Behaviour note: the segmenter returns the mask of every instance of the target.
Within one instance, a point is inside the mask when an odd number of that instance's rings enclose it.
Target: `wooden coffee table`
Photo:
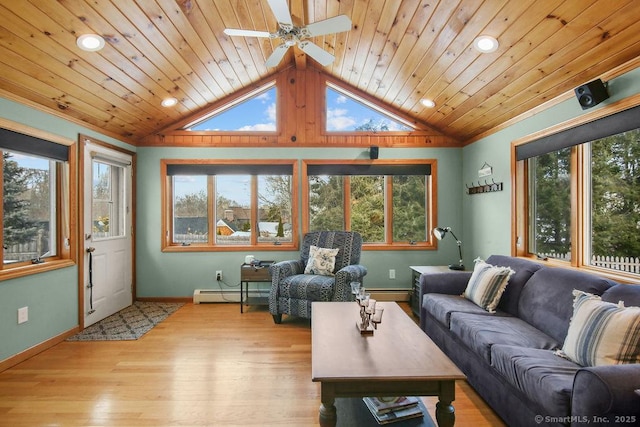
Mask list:
[[[454,426],[455,417],[452,403],[455,398],[455,381],[467,378],[395,302],[378,302],[384,309],[382,321],[373,335],[361,335],[356,328],[356,323],[359,319],[359,306],[354,302],[312,302],[312,381],[321,383],[321,403],[319,416],[320,426],[335,426],[337,421],[335,397],[394,396],[400,395],[437,396],[436,417],[439,426]]]

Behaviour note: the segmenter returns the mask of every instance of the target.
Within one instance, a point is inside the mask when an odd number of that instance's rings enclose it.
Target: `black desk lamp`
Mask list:
[[[464,270],[462,255],[462,248],[461,250],[462,243],[455,235],[452,231],[450,227],[441,228],[437,227],[432,230],[433,235],[436,239],[441,240],[444,238],[447,232],[451,233],[452,237],[456,239],[457,244],[459,253],[459,264],[455,265],[453,264],[449,265],[449,269],[454,270]]]

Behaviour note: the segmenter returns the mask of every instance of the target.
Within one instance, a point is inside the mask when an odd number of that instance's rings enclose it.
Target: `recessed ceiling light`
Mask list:
[[[421,99],[421,103],[424,107],[431,108],[435,107],[436,104],[435,103],[433,100],[424,98],[426,99]]]
[[[473,44],[476,49],[477,50],[482,53],[490,53],[495,52],[498,48],[499,44],[496,38],[487,35],[483,35],[478,37],[474,40]]]
[[[170,97],[172,98],[165,98],[161,103],[162,106],[165,107],[172,107],[176,105],[177,105],[178,101],[176,98]]]
[[[105,42],[104,38],[98,35],[94,34],[85,34],[78,37],[77,42],[77,46],[81,49],[87,51],[91,51],[91,52],[100,50],[105,46]]]

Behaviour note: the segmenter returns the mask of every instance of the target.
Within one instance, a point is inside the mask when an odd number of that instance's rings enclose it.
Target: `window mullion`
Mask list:
[[[351,176],[344,176],[343,183],[344,205],[344,222],[345,220],[344,226],[346,231],[351,231]]]
[[[575,233],[576,237],[575,244],[575,257],[577,266],[585,266],[590,264],[589,260],[590,256],[591,238],[591,200],[590,148],[589,144],[581,144],[575,148],[576,156],[575,168],[576,184],[576,192],[574,197],[576,210],[575,221]]]
[[[384,179],[385,184],[384,199],[384,207],[385,215],[384,219],[385,237],[385,244],[393,244],[393,198],[393,176],[385,176]]]
[[[258,241],[258,235],[260,231],[258,225],[259,218],[258,211],[258,175],[251,175],[251,215],[250,213],[251,220],[251,230],[254,230],[250,234],[250,239],[251,245],[257,245]]]
[[[209,245],[215,245],[216,241],[217,232],[216,203],[216,189],[215,176],[207,176],[207,211],[209,227],[209,231],[207,241]]]
[[[583,157],[583,150],[581,146],[576,146],[571,149],[570,177],[571,181],[570,185],[571,189],[571,193],[570,197],[571,203],[571,216],[570,225],[571,229],[570,233],[571,239],[571,265],[577,267],[583,264],[583,241],[584,211],[582,203],[584,194],[583,177],[581,164]]]

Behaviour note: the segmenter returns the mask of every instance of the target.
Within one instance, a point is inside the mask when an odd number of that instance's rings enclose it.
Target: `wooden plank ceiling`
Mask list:
[[[324,1],[290,0],[289,5],[295,24],[312,23],[345,13],[353,22],[351,32],[314,38],[314,42],[337,57],[334,62],[324,68],[295,48],[290,50],[277,68],[266,68],[264,63],[280,39],[229,37],[222,32],[226,27],[275,32],[277,24],[266,0],[0,0],[0,95],[42,107],[135,143],[190,116],[243,89],[289,67],[313,67],[460,141],[470,141],[556,97],[569,93],[572,89],[640,58],[640,0],[328,0]],[[103,35],[108,45],[98,53],[84,52],[76,47],[76,37],[87,32]],[[495,53],[481,54],[472,49],[472,41],[480,34],[489,34],[501,41]],[[160,101],[167,96],[179,98],[178,107],[163,108]],[[436,108],[424,108],[419,101],[425,96],[436,101]]]

